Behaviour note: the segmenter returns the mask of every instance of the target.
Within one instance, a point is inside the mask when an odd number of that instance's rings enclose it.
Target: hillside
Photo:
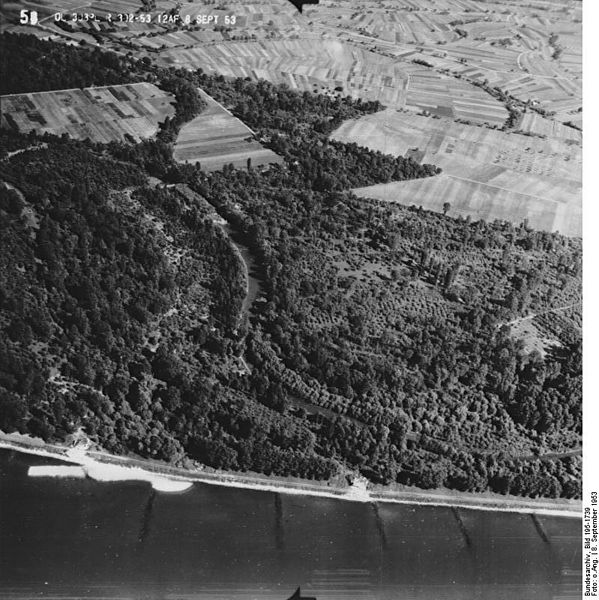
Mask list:
[[[488,223],[357,198],[350,189],[385,183],[439,177],[437,167],[328,138],[343,121],[380,111],[380,103],[294,91],[285,86],[193,72],[163,71],[141,63],[136,66],[147,80],[160,79],[176,99],[176,118],[163,127],[156,140],[104,144],[0,131],[1,216],[0,375],[0,427],[60,440],[81,426],[104,448],[186,464],[189,458],[219,468],[327,479],[337,474],[360,472],[375,482],[554,497],[580,496],[581,382],[580,346],[581,241],[504,222]],[[177,164],[172,157],[177,130],[201,109],[191,88],[200,87],[254,131],[259,142],[283,158],[283,164],[208,172],[199,164]],[[239,254],[216,212],[253,255],[262,288],[246,319],[242,313],[246,274]],[[541,352],[531,350],[530,335],[542,337]],[[534,322],[534,332],[522,330],[525,317]]]

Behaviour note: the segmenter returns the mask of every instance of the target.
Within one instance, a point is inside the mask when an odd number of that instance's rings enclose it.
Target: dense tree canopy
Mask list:
[[[0,41],[0,94],[11,94],[83,87],[122,84],[140,80],[133,69],[132,64],[115,53],[93,48],[86,49],[42,40],[32,35],[22,35],[7,33],[1,33]]]
[[[99,78],[139,76],[159,83],[176,96],[177,112],[154,141],[102,144],[0,131],[0,237],[0,427],[58,440],[79,426],[107,449],[176,461],[189,457],[215,467],[326,479],[341,471],[359,471],[375,482],[557,497],[580,496],[581,372],[580,306],[581,241],[506,224],[477,222],[354,197],[351,187],[436,175],[436,167],[329,140],[327,136],[341,121],[381,109],[378,103],[296,92],[280,85],[158,68],[139,63],[125,76],[123,60],[80,48],[59,49],[26,39],[22,49],[47,53],[57,86],[98,84],[99,79],[68,79],[67,70],[85,59],[99,67]],[[283,165],[206,173],[198,166],[174,164],[171,147],[180,125],[203,109],[194,86],[200,85],[254,129],[259,140],[285,158]],[[238,250],[215,213],[225,218],[258,264],[261,295],[246,314],[243,307],[248,275]],[[0,36],[15,67],[17,38]],[[542,340],[542,352],[531,349],[533,339]],[[524,336],[517,327],[526,321],[530,326]],[[163,179],[150,185],[147,174]],[[32,76],[32,87],[46,85]]]

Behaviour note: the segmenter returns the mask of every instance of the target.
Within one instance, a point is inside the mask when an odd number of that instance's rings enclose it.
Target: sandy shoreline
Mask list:
[[[137,467],[107,463],[97,460],[90,456],[86,450],[79,448],[65,448],[63,452],[46,447],[34,445],[30,446],[15,442],[7,441],[4,437],[0,437],[0,449],[8,449],[32,455],[64,461],[78,466],[86,476],[96,481],[110,482],[123,481],[141,481],[150,483],[156,491],[173,493],[186,491],[192,487],[193,482],[183,478],[160,475]],[[66,468],[48,466],[29,470],[29,475],[37,477],[77,477],[74,471],[70,471]]]
[[[102,452],[88,451],[81,447],[73,448],[45,444],[40,440],[16,434],[0,434],[0,448],[62,461],[80,466],[91,479],[104,482],[125,481],[141,481],[150,483],[156,491],[174,493],[187,491],[196,483],[260,491],[352,501],[460,508],[464,509],[532,514],[557,517],[582,518],[581,501],[519,498],[456,492],[414,490],[410,491],[389,491],[369,490],[362,486],[340,487],[330,487],[307,481],[303,483],[279,481],[269,477],[248,476],[241,473],[216,473],[197,471],[187,471],[166,465],[159,466],[148,461],[117,456]]]

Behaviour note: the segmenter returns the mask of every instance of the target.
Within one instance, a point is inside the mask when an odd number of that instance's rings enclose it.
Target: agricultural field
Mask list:
[[[237,39],[247,37],[254,37],[261,38],[273,36],[287,36],[295,34],[304,30],[307,20],[286,0],[254,0],[249,2],[244,0],[234,0],[219,4],[217,9],[207,6],[206,2],[198,1],[187,3],[180,7],[179,14],[183,17],[188,17],[193,21],[197,15],[205,14],[220,15],[218,24],[222,24],[225,15],[234,16],[236,21],[227,26],[225,34],[228,39]],[[200,29],[205,30],[213,27],[200,25]]]
[[[154,29],[150,35],[138,35],[133,42],[134,47],[141,51],[157,52],[174,49],[193,48],[203,44],[270,37],[280,35],[283,31],[287,34],[299,31],[302,27],[301,16],[286,0],[278,0],[271,2],[262,2],[244,3],[238,0],[216,6],[200,1],[190,2],[180,7],[178,14],[183,21],[189,20],[189,24],[174,27],[170,26],[153,24]],[[208,15],[216,20],[207,22],[198,21],[198,17]]]
[[[166,118],[174,115],[173,96],[148,83],[132,84],[12,95],[0,97],[3,109],[0,126],[26,133],[33,130],[40,134],[47,133],[58,135],[67,134],[76,139],[88,138],[93,141],[103,143],[115,140],[133,139],[137,141],[155,135],[161,122]]]
[[[449,12],[434,13],[419,10],[415,11],[412,2],[377,3],[377,8],[373,10],[364,10],[361,5],[356,7],[355,3],[335,6],[327,11],[325,7],[310,6],[306,8],[307,18],[315,18],[322,21],[330,17],[335,26],[341,28],[349,28],[367,36],[394,43],[434,44],[445,43],[459,39],[459,35],[454,30],[450,24],[453,18]],[[371,3],[363,3],[370,8]]]
[[[378,100],[387,106],[415,110],[497,126],[502,126],[508,115],[504,106],[484,91],[468,83],[433,71],[429,68],[373,53],[354,44],[313,36],[312,39],[223,43],[166,50],[158,58],[164,65],[193,68],[199,67],[208,72],[216,72],[226,76],[263,79],[276,83],[285,83],[294,89],[337,93],[369,100]]]
[[[223,36],[221,32],[216,32],[209,28],[204,30],[184,30],[173,32],[166,32],[162,34],[151,36],[140,36],[133,41],[134,46],[141,50],[148,50],[153,51],[180,48],[192,47],[199,44],[214,41],[223,41]]]
[[[574,140],[546,139],[456,123],[450,120],[410,115],[404,112],[386,110],[342,125],[331,137],[344,142],[354,142],[387,154],[410,156],[419,162],[435,164],[443,169],[441,176],[420,180],[382,184],[356,190],[357,195],[419,206],[441,212],[446,202],[450,204],[449,214],[488,220],[500,219],[519,224],[525,220],[534,228],[577,236],[581,235],[581,146]]]
[[[581,234],[580,182],[581,108],[581,6],[576,0],[546,2],[457,0],[321,0],[318,5],[307,5],[302,16],[285,0],[234,0],[216,3],[193,0],[179,6],[179,15],[192,18],[198,14],[236,14],[236,25],[227,28],[164,26],[127,26],[129,44],[158,64],[288,84],[292,89],[381,101],[389,110],[343,126],[336,136],[393,154],[407,155],[442,167],[443,174],[431,180],[379,185],[357,193],[442,210],[446,201],[451,205],[450,214],[527,223],[534,227],[577,236]],[[206,113],[183,127],[174,153],[178,161],[200,162],[207,169],[218,169],[228,162],[244,167],[250,153],[255,166],[275,160],[274,155],[250,139],[251,132],[216,105],[210,105],[211,117],[222,124],[206,127]],[[510,125],[516,133],[497,132],[509,122],[506,104],[479,86],[488,86],[514,98],[520,117]],[[122,50],[123,28],[106,33],[107,46]],[[116,8],[115,0],[89,0],[95,12]],[[172,0],[159,0],[155,10],[174,8]],[[134,13],[133,0],[123,0],[121,8]]]
[[[165,65],[200,67],[227,75],[259,78],[286,83],[297,89],[330,92],[336,89],[356,97],[377,99],[391,108],[405,108],[500,127],[508,117],[503,105],[471,82],[497,88],[544,111],[556,122],[575,122],[581,107],[581,4],[573,0],[529,4],[518,0],[507,3],[463,0],[359,0],[323,0],[317,5],[307,5],[302,16],[285,0],[226,1],[220,4],[197,0],[178,5],[179,16],[193,19],[200,14],[236,15],[236,23],[231,26],[196,25],[118,24],[99,30],[84,22],[75,33],[65,33],[49,19],[55,8],[43,0],[29,1],[44,16],[44,31],[65,38],[91,41],[100,34],[109,47],[119,48],[123,41]],[[134,13],[142,8],[132,0],[90,0],[85,7],[66,0],[64,10],[92,11],[101,16],[108,11]],[[177,8],[173,0],[159,0],[154,13]],[[2,13],[15,14],[13,4],[8,3]],[[425,61],[431,68],[413,64],[414,60]],[[538,134],[535,127],[523,130]]]
[[[179,16],[193,19],[200,14],[235,15],[236,23],[230,26],[197,25],[119,24],[97,31],[89,24],[82,24],[76,33],[65,33],[47,19],[43,28],[54,36],[91,41],[99,35],[117,51],[123,41],[160,64],[204,69],[230,76],[261,78],[274,82],[284,82],[297,89],[344,94],[379,101],[392,108],[404,108],[501,128],[508,116],[505,106],[473,83],[495,87],[524,103],[529,102],[557,122],[576,122],[581,105],[581,13],[579,3],[569,0],[529,5],[519,1],[507,3],[454,0],[401,0],[321,1],[319,5],[307,5],[302,16],[285,0],[243,2],[235,0],[218,4],[195,0],[178,6]],[[83,9],[102,14],[107,11],[134,12],[141,9],[130,0],[93,0]],[[161,0],[153,12],[166,11],[175,7],[171,0]],[[525,126],[524,131],[540,133],[537,128]]]
[[[503,58],[495,47],[490,47],[482,42],[478,42],[478,47],[462,45],[437,51],[433,55],[429,49],[422,52],[423,58],[439,69],[446,69],[459,76],[498,88],[523,102],[530,102],[538,107],[555,114],[558,119],[567,120],[567,112],[578,109],[582,104],[582,81],[570,74],[556,62],[535,51],[521,52],[509,50],[502,50]]]
[[[52,4],[45,0],[26,0],[22,2],[12,2],[4,3],[0,12],[0,31],[20,32],[19,18],[21,9],[37,10],[41,27],[31,28],[27,32],[46,36],[50,34],[67,39],[84,40],[91,43],[97,41],[90,35],[99,36],[109,45],[118,42],[136,40],[144,47],[153,51],[184,45],[236,39],[262,38],[275,36],[296,34],[302,30],[306,21],[287,0],[255,0],[251,2],[236,0],[218,4],[210,1],[190,0],[183,5],[172,0],[156,0],[150,9],[144,7],[140,0],[89,0],[85,3],[68,0]],[[73,12],[95,14],[98,21],[81,21],[62,30],[54,21],[53,16],[58,10],[70,16]],[[108,15],[148,13],[152,16],[152,22],[122,22],[114,18],[109,22],[104,18]],[[190,19],[190,26],[179,23],[157,23],[157,14],[167,14],[178,8],[180,19]],[[202,15],[219,16],[217,31],[214,23],[196,23],[196,18]],[[225,24],[224,16],[234,16],[235,23]],[[187,32],[198,34],[198,39],[186,37]]]
[[[520,131],[550,138],[555,138],[567,141],[574,140],[579,143],[582,143],[582,131],[577,130],[562,123],[551,119],[545,118],[537,113],[529,111],[524,114],[521,122],[518,127]],[[579,127],[582,127],[582,112],[577,112],[571,115],[569,121]]]
[[[449,175],[443,174],[434,178],[417,181],[387,183],[353,190],[358,196],[418,206],[439,212],[443,211],[445,202],[450,203],[449,215],[483,219],[487,221],[502,220],[518,225],[525,221],[535,229],[558,232],[572,236],[582,236],[581,204],[571,204],[505,188],[462,179]]]
[[[258,142],[252,139],[254,134],[249,128],[208,95],[200,91],[207,104],[207,108],[197,117],[182,127],[175,145],[174,154],[175,160],[184,163],[200,163],[203,169],[209,171],[220,170],[224,165],[232,164],[237,167],[246,167],[249,158],[253,167],[282,162],[281,158],[269,149],[265,148]]]
[[[371,48],[408,59],[421,58],[438,70],[450,72],[455,76],[501,88],[523,102],[530,101],[555,115],[556,120],[568,121],[570,112],[581,107],[581,14],[580,3],[569,0],[531,6],[521,2],[467,2],[426,0],[418,3],[380,0],[364,0],[358,4],[325,0],[317,6],[307,7],[306,14],[320,31],[358,42]]]

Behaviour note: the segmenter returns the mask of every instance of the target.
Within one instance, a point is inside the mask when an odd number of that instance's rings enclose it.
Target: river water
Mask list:
[[[56,464],[53,460],[0,450],[0,598],[118,598],[242,600],[258,599],[286,600],[299,584],[303,594],[323,600],[381,599],[418,600],[562,600],[580,597],[581,525],[578,519],[539,517],[536,523],[529,515],[384,504],[378,505],[195,484],[191,490],[178,495],[155,493],[148,484],[136,482],[104,483],[78,479],[31,478],[26,474],[29,465]]]

